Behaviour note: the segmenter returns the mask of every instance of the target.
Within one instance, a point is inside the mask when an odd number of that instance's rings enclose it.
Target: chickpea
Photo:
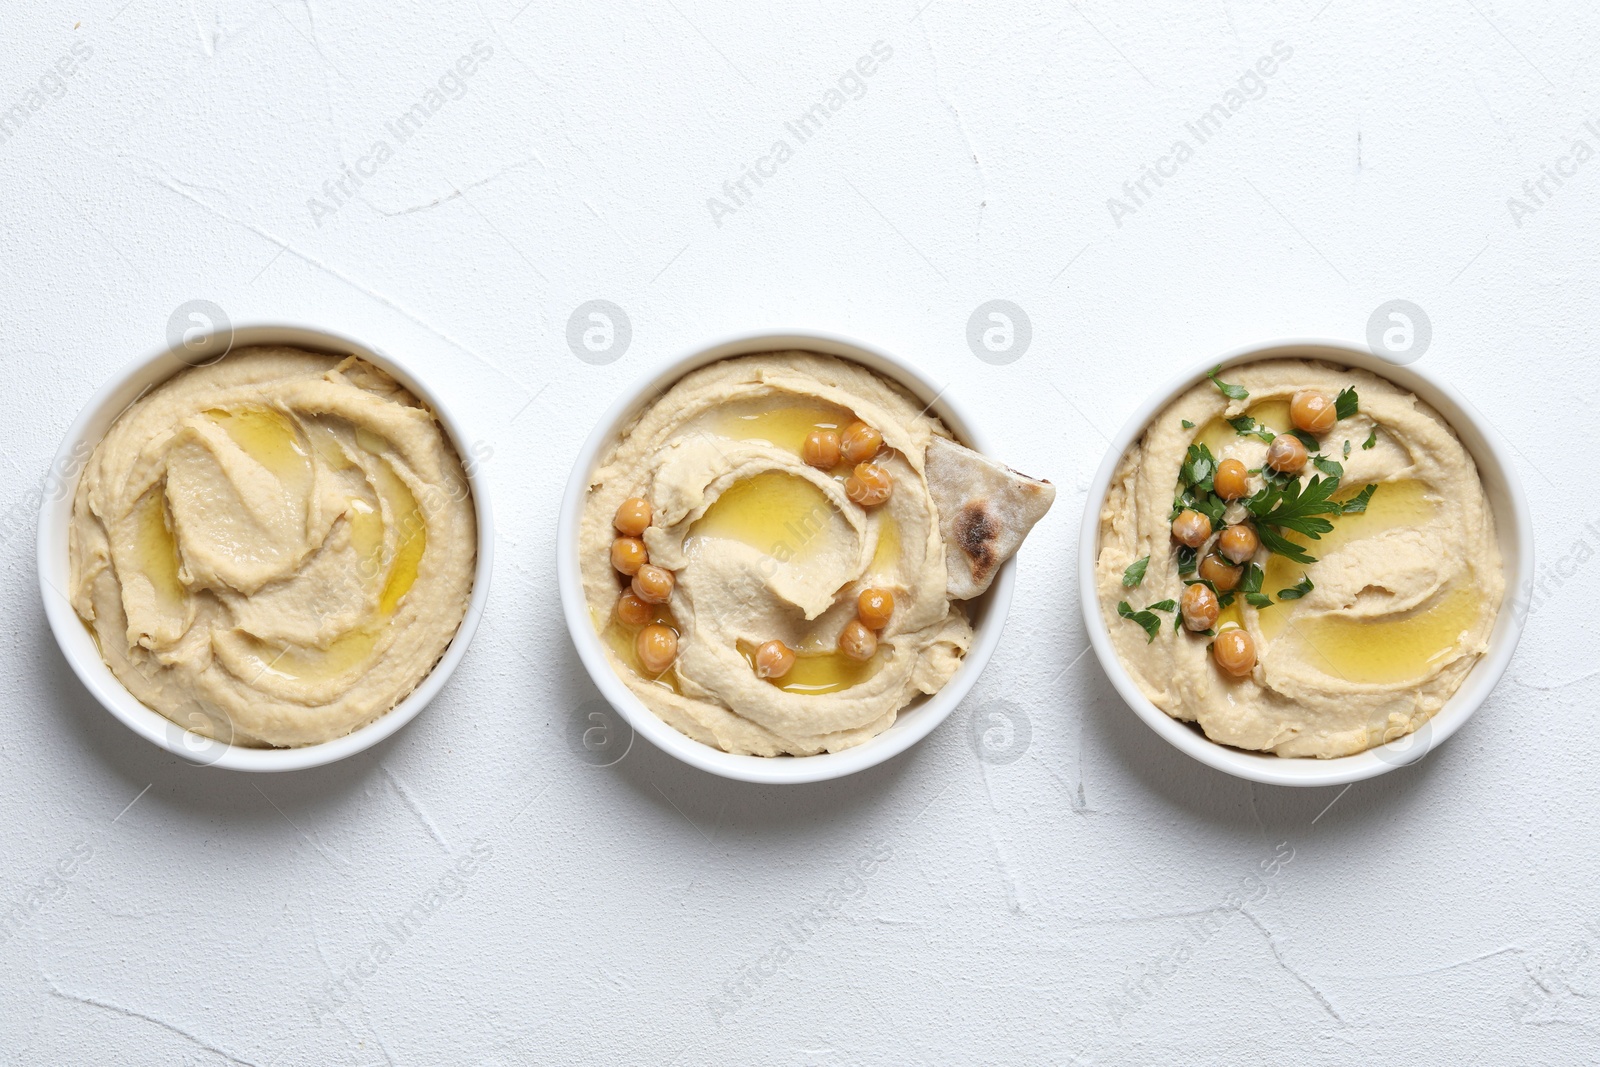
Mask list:
[[[849,463],[856,464],[872,459],[883,447],[883,438],[881,432],[860,421],[856,421],[846,428],[841,437],[841,448],[844,459]]]
[[[802,446],[801,455],[803,462],[813,467],[824,470],[830,470],[839,464],[841,455],[840,435],[835,430],[819,430],[808,434]]]
[[[1267,466],[1281,473],[1296,473],[1303,469],[1307,461],[1308,455],[1306,445],[1291,434],[1279,434],[1269,447],[1266,460]]]
[[[1242,629],[1231,629],[1217,636],[1212,647],[1213,657],[1219,668],[1231,676],[1242,677],[1249,674],[1256,663],[1256,653],[1253,640],[1248,632]]]
[[[671,572],[655,565],[644,564],[633,577],[631,588],[634,595],[649,604],[663,604],[668,601],[675,584],[675,579]]]
[[[1212,523],[1207,515],[1192,509],[1183,509],[1172,523],[1173,536],[1181,543],[1190,548],[1199,548],[1212,534]]]
[[[631,591],[625,591],[619,598],[616,608],[616,613],[619,620],[628,626],[641,626],[649,622],[653,615],[653,607]]]
[[[1260,545],[1260,537],[1251,525],[1242,523],[1227,527],[1218,538],[1216,550],[1234,564],[1243,564],[1254,556]]]
[[[638,537],[650,526],[653,516],[652,508],[648,501],[635,497],[625,500],[619,507],[614,518],[614,526],[619,533],[629,537]]]
[[[851,619],[845,626],[840,635],[838,645],[840,651],[849,658],[860,661],[865,661],[871,658],[876,651],[878,643],[877,636],[858,619]]]
[[[648,562],[648,554],[643,541],[636,537],[618,537],[612,543],[610,557],[612,566],[622,574],[630,576],[637,574],[641,567]]]
[[[1292,399],[1290,411],[1291,421],[1296,428],[1308,433],[1321,434],[1332,428],[1337,421],[1336,404],[1324,393],[1309,390],[1298,392]]]
[[[891,495],[893,484],[891,476],[884,468],[869,462],[860,462],[855,467],[851,475],[846,479],[845,490],[848,498],[862,507],[872,507],[884,503]]]
[[[1215,625],[1220,615],[1220,608],[1217,596],[1208,586],[1198,583],[1187,586],[1180,600],[1180,609],[1185,626],[1192,631],[1198,632],[1210,629]]]
[[[765,679],[775,679],[784,677],[792,668],[796,660],[796,653],[781,641],[771,640],[763,644],[757,649],[754,659],[754,669],[758,677]]]
[[[678,635],[674,630],[664,624],[652,624],[643,628],[636,637],[635,649],[640,665],[647,674],[658,675],[671,667],[678,653]]]
[[[868,628],[874,631],[882,630],[891,618],[895,605],[893,593],[888,589],[869,588],[862,591],[858,597],[858,619]]]
[[[1244,570],[1242,566],[1232,565],[1214,553],[1208,553],[1201,561],[1198,567],[1198,577],[1211,582],[1220,592],[1229,592],[1235,590],[1243,577]]]
[[[1218,464],[1213,480],[1213,486],[1218,496],[1227,501],[1239,499],[1248,495],[1248,473],[1244,463],[1237,459],[1225,459]]]

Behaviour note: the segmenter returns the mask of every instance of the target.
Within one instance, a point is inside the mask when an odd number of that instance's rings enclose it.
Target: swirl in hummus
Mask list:
[[[651,403],[620,436],[593,476],[580,527],[581,574],[590,614],[616,672],[650,710],[685,735],[732,753],[799,756],[851,748],[880,733],[919,695],[936,693],[956,672],[973,636],[962,599],[980,594],[1021,537],[996,544],[994,536],[1037,521],[1054,490],[1011,473],[975,494],[976,476],[936,474],[940,464],[971,473],[964,460],[990,462],[951,441],[949,432],[918,400],[858,364],[807,352],[773,352],[724,360],[692,372]],[[618,600],[623,590],[611,553],[620,506],[647,502],[654,515],[641,537],[650,562],[676,578],[653,618],[677,634],[675,663],[654,675],[646,670]],[[892,495],[863,505],[852,494],[849,459],[831,467],[803,460],[808,434],[840,430],[859,422],[877,429],[883,439],[873,461],[892,481]],[[890,592],[894,607],[866,659],[844,654],[861,593]],[[780,678],[761,673],[761,647],[779,641],[790,658]],[[964,480],[961,515],[936,501]],[[1033,511],[1021,521],[1001,501],[1025,497]],[[952,549],[948,531],[960,524],[966,546]]]
[[[428,675],[458,630],[473,585],[477,525],[462,465],[431,411],[384,372],[361,359],[280,347],[238,348],[217,364],[184,370],[128,407],[94,450],[77,489],[71,524],[72,601],[112,671],[137,699],[185,728],[233,744],[258,747],[311,745],[345,735],[390,711]]]
[[[1249,397],[1232,399],[1212,380],[1200,383],[1164,409],[1120,463],[1101,511],[1096,578],[1102,613],[1121,661],[1147,697],[1169,715],[1197,723],[1214,742],[1291,757],[1336,757],[1352,754],[1415,732],[1447,702],[1485,650],[1505,591],[1494,518],[1470,455],[1442,417],[1415,396],[1372,373],[1305,360],[1281,359],[1234,366],[1224,377]],[[1301,490],[1337,477],[1332,503],[1355,502],[1348,513],[1322,512],[1332,528],[1315,539],[1288,528],[1265,529],[1260,547],[1241,565],[1248,580],[1232,593],[1220,586],[1222,609],[1214,630],[1218,651],[1229,633],[1256,657],[1232,677],[1205,633],[1193,633],[1178,605],[1197,580],[1194,559],[1217,563],[1218,534],[1186,554],[1179,542],[1174,498],[1194,472],[1195,446],[1204,445],[1218,465],[1237,458],[1248,472],[1248,496],[1232,501],[1218,526],[1269,527],[1248,503],[1261,500],[1264,469],[1270,471],[1268,441],[1294,435],[1294,398],[1316,396],[1319,404],[1342,393],[1349,406],[1296,457],[1302,464],[1283,477]],[[1308,564],[1269,549],[1273,533],[1284,535],[1315,559]],[[1127,603],[1149,612],[1144,621],[1118,611]],[[1373,484],[1364,511],[1357,498]]]

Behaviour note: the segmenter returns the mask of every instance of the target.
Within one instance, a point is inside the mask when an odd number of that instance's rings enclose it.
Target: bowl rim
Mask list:
[[[724,359],[765,352],[799,350],[831,355],[866,367],[923,400],[959,440],[988,455],[985,439],[962,409],[913,366],[876,345],[852,336],[811,328],[775,327],[736,333],[694,345],[654,367],[624,390],[600,417],[578,453],[562,500],[556,543],[556,566],[566,626],[587,672],[605,699],[635,731],[664,751],[690,765],[725,778],[761,784],[799,784],[830,780],[871,768],[909,749],[947,718],[971,690],[1001,639],[1016,580],[1016,556],[1005,562],[988,591],[981,596],[982,616],[975,624],[973,642],[956,674],[936,693],[923,699],[912,714],[899,717],[893,726],[864,743],[842,751],[802,757],[767,757],[726,753],[683,734],[650,711],[612,669],[590,618],[578,561],[578,528],[590,481],[603,450],[615,441],[617,432],[648,403],[693,370]]]
[[[437,695],[462,659],[486,607],[492,570],[494,530],[486,479],[479,477],[464,427],[435,393],[405,363],[385,351],[333,330],[309,324],[275,320],[245,322],[205,337],[199,350],[209,356],[220,347],[219,359],[238,348],[278,344],[362,357],[384,370],[430,407],[460,458],[474,502],[478,541],[473,587],[462,621],[436,665],[408,696],[383,716],[343,737],[302,747],[260,749],[220,743],[186,730],[137,700],[107,667],[64,592],[70,570],[68,540],[72,508],[82,468],[111,425],[134,400],[195,362],[181,357],[171,343],[152,349],[123,367],[92,395],[68,430],[46,478],[57,488],[42,495],[38,527],[37,558],[41,597],[54,639],[79,680],[103,707],[136,734],[191,763],[247,772],[293,771],[325,765],[365,751],[403,728]]]
[[[1092,648],[1119,695],[1144,723],[1177,749],[1211,767],[1243,779],[1273,785],[1311,787],[1350,784],[1417,762],[1459,729],[1486,700],[1507,669],[1521,634],[1527,613],[1523,592],[1531,587],[1534,569],[1534,545],[1531,513],[1519,478],[1499,435],[1480,412],[1437,375],[1411,364],[1397,364],[1353,342],[1328,338],[1293,337],[1241,345],[1176,376],[1144,401],[1116,434],[1087,492],[1080,533],[1078,568],[1081,608]],[[1325,759],[1282,757],[1239,749],[1212,741],[1196,728],[1169,715],[1147,699],[1121,663],[1101,611],[1096,576],[1101,511],[1118,463],[1161,411],[1214,370],[1274,358],[1316,359],[1366,370],[1413,393],[1440,413],[1473,458],[1495,517],[1507,588],[1487,649],[1449,700],[1423,728],[1406,737],[1352,755]]]

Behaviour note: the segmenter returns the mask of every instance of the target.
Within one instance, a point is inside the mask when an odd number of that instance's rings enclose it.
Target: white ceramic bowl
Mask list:
[[[1129,706],[1157,734],[1183,752],[1212,767],[1252,781],[1287,786],[1329,786],[1363,780],[1415,762],[1459,729],[1484,701],[1506,670],[1521,634],[1525,615],[1520,596],[1531,587],[1534,563],[1531,517],[1520,483],[1495,432],[1457,392],[1415,366],[1401,366],[1339,340],[1294,339],[1241,348],[1210,360],[1156,392],[1140,407],[1116,436],[1090,487],[1084,511],[1078,562],[1082,612],[1091,643],[1108,677]],[[1238,749],[1208,740],[1196,725],[1175,720],[1148,700],[1121,664],[1101,613],[1095,577],[1101,509],[1118,462],[1160,412],[1220,364],[1224,369],[1244,363],[1283,357],[1314,359],[1370,371],[1417,395],[1445,418],[1474,459],[1495,520],[1505,573],[1506,594],[1486,651],[1454,695],[1430,721],[1412,735],[1354,755],[1330,759],[1289,758]]]
[[[213,361],[230,349],[275,343],[338,354],[355,354],[385,370],[433,410],[465,465],[471,443],[436,395],[392,357],[340,335],[302,325],[241,325],[186,346],[161,348],[134,362],[99,390],[69,430],[51,470],[41,507],[37,549],[40,583],[46,615],[61,650],[83,684],[107,710],[140,736],[192,762],[245,771],[289,771],[317,766],[355,755],[390,736],[415,717],[439,691],[463,656],[487,602],[492,562],[493,526],[484,481],[467,468],[476,514],[478,541],[473,591],[461,624],[438,664],[408,697],[382,717],[344,737],[318,744],[294,748],[260,749],[224,744],[188,731],[136,700],[104,663],[88,630],[74,611],[66,593],[70,583],[68,536],[73,500],[83,464],[119,414],[144,392],[188,366]]]
[[[938,693],[912,702],[891,728],[863,744],[840,752],[801,757],[763,757],[731,754],[695,741],[662,721],[639,700],[615,673],[592,623],[582,585],[578,551],[578,529],[591,477],[624,426],[665,390],[689,372],[719,360],[751,353],[784,350],[816,351],[858,363],[901,385],[928,406],[965,445],[986,452],[983,439],[949,399],[907,364],[870,345],[840,336],[806,331],[745,334],[690,351],[629,389],[602,417],[579,454],[564,496],[557,532],[557,572],[567,626],[584,665],[604,697],[636,731],[663,750],[696,767],[732,779],[769,784],[805,783],[837,778],[874,766],[908,749],[948,717],[973,686],[1000,639],[1015,581],[1015,558],[1004,564],[987,593],[967,603],[975,637],[961,667]]]

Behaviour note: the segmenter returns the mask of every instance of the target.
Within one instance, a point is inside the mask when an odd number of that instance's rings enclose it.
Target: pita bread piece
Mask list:
[[[968,600],[987,591],[1000,566],[1016,552],[1030,530],[1049,511],[1056,492],[1050,482],[1028,478],[956,442],[935,436],[927,451],[926,474],[930,492],[939,512],[940,528],[946,548],[949,597]]]

